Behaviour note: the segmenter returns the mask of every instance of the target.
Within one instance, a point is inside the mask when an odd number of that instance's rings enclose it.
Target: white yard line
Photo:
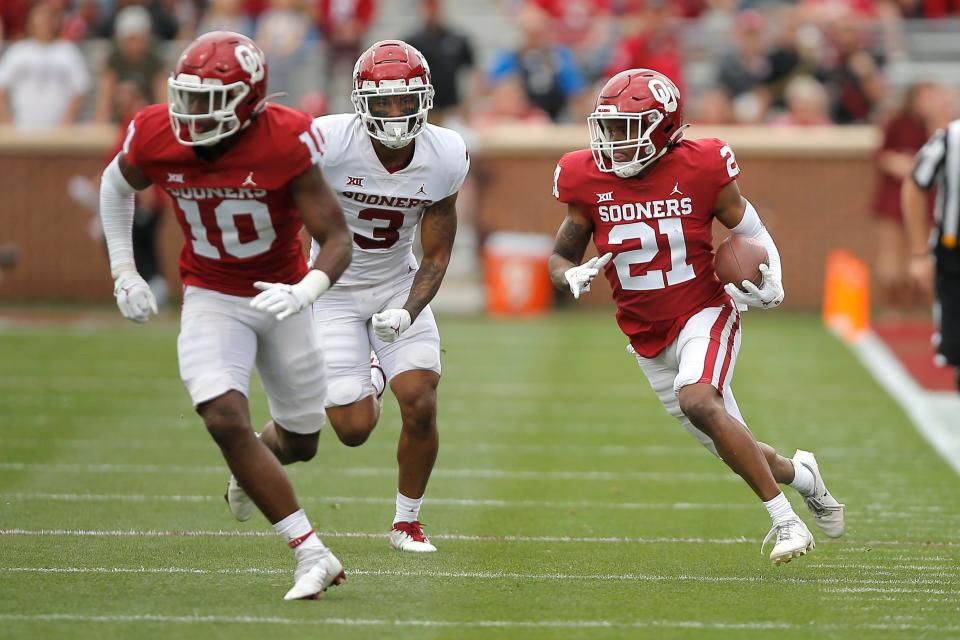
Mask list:
[[[873,332],[868,331],[858,340],[849,345],[867,369],[879,383],[901,406],[919,432],[950,465],[960,475],[960,395],[954,392],[946,393],[929,392],[919,387],[913,379],[887,347]]]
[[[716,473],[627,471],[621,472],[599,471],[536,471],[468,468],[464,469],[434,469],[433,477],[527,480],[625,481],[623,480],[713,482],[721,481],[742,482],[738,477],[719,468]],[[57,471],[79,473],[94,473],[227,474],[227,467],[218,465],[157,465],[123,464],[31,463],[1,462],[0,471]],[[302,467],[302,473],[312,470],[325,475],[332,473],[346,477],[362,477],[395,476],[397,472],[396,467],[349,467],[333,469],[317,465]]]
[[[742,537],[719,538],[677,537],[599,537],[500,535],[436,534],[430,533],[431,539],[461,542],[521,542],[605,544],[695,544],[702,545],[759,544],[758,540]],[[276,533],[266,530],[139,530],[125,529],[111,530],[89,529],[36,529],[8,528],[0,530],[0,536],[49,537],[179,537],[196,538],[211,537],[215,538],[274,537]],[[897,547],[952,548],[960,547],[960,541],[921,541],[844,539],[844,544],[835,547],[838,552],[847,552],[881,546]],[[388,534],[383,532],[317,531],[319,537],[369,539],[386,539]]]
[[[757,505],[752,503],[685,503],[659,503],[567,501],[429,498],[426,502],[432,506],[477,507],[488,508],[516,508],[646,510],[698,511],[705,510],[757,510]],[[139,503],[162,502],[185,503],[223,503],[223,496],[207,495],[153,495],[131,494],[98,494],[90,493],[62,494],[27,492],[0,494],[0,502],[7,501],[103,502],[126,502]],[[395,505],[395,499],[383,497],[327,496],[300,498],[303,503],[320,503]],[[896,512],[896,517],[902,517],[902,512]]]
[[[441,620],[354,618],[290,618],[278,616],[240,616],[196,615],[182,616],[151,614],[129,615],[98,615],[63,613],[41,614],[0,614],[0,620],[14,622],[60,622],[221,624],[364,627],[474,628],[545,628],[568,629],[648,629],[652,628],[720,630],[852,630],[861,629],[887,631],[921,631],[954,632],[960,630],[958,625],[931,625],[907,623],[876,623],[864,625],[845,625],[816,623],[750,622],[745,623],[692,620],[644,620],[624,621],[602,620]]]
[[[708,576],[681,574],[673,575],[651,574],[578,574],[424,570],[356,569],[347,567],[348,576],[398,577],[411,578],[463,578],[487,580],[556,581],[573,581],[582,580],[608,582],[687,582],[710,583],[756,583],[770,581],[762,576]],[[185,574],[208,575],[240,575],[251,574],[284,575],[289,574],[290,570],[254,568],[206,569],[195,567],[0,567],[0,573],[79,574]],[[787,577],[777,579],[777,582],[809,584],[866,585],[894,585],[898,587],[907,584],[919,587],[923,585],[947,585],[948,581],[931,579],[921,580],[882,579],[872,578]]]

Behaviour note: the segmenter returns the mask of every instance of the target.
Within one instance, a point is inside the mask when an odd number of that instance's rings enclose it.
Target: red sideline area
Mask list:
[[[929,391],[955,391],[955,375],[952,367],[937,367],[933,361],[934,351],[930,341],[934,330],[932,322],[925,319],[915,320],[882,320],[874,324],[873,331],[887,346],[917,383],[923,388]]]

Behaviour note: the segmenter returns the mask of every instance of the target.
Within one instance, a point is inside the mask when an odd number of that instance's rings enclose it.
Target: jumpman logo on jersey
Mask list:
[[[425,189],[425,183],[422,183],[417,193],[418,195],[420,194],[427,195]]]
[[[678,185],[680,183],[676,182],[674,186],[672,192],[669,194],[672,195],[677,194],[682,196],[683,195],[684,195],[682,191],[679,190]]]
[[[243,182],[241,186],[244,187],[250,186],[251,187],[256,187],[257,185],[253,178],[253,170],[248,175]]]

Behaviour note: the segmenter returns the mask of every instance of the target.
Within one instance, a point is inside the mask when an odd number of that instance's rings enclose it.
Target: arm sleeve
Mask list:
[[[114,279],[121,271],[136,270],[134,258],[132,240],[132,226],[134,215],[134,199],[135,189],[126,181],[119,168],[117,155],[103,172],[100,188],[100,214],[105,239],[107,243],[111,269]]]
[[[746,200],[746,207],[741,222],[731,230],[732,233],[745,236],[756,240],[762,244],[767,251],[770,269],[778,279],[782,280],[782,270],[780,254],[771,236],[763,224],[756,210],[750,202]]]
[[[917,154],[912,175],[913,181],[922,189],[927,190],[932,186],[935,179],[943,169],[946,152],[946,131],[942,129],[936,132],[920,150]]]

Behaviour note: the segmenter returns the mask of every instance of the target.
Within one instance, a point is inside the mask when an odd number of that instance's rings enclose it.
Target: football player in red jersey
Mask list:
[[[779,252],[753,206],[741,195],[736,180],[740,171],[731,148],[719,139],[683,140],[683,101],[677,88],[666,75],[647,69],[631,69],[613,76],[601,90],[594,112],[588,118],[592,148],[563,155],[555,171],[554,196],[569,206],[550,260],[550,276],[556,287],[570,290],[577,299],[602,269],[612,286],[619,326],[629,339],[629,346],[663,405],[702,444],[740,475],[763,501],[774,523],[764,542],[775,541],[770,557],[775,565],[804,554],[815,545],[812,536],[777,485],[789,484],[800,492],[819,527],[832,538],[844,532],[844,508],[827,491],[812,453],[798,450],[793,459],[782,458],[771,446],[757,441],[746,426],[729,386],[740,344],[740,307],[776,307],[783,299]],[[756,239],[767,249],[770,267],[764,266],[762,287],[745,280],[742,289],[720,283],[714,271],[711,227],[714,217],[733,232]],[[601,255],[580,264],[591,236]]]
[[[280,462],[313,458],[324,417],[325,378],[322,358],[309,313],[300,313],[335,282],[351,261],[352,247],[342,211],[317,165],[324,144],[308,115],[266,102],[267,66],[263,53],[250,38],[231,32],[212,32],[198,38],[184,50],[169,81],[169,104],[152,105],[140,111],[130,124],[124,146],[102,175],[100,206],[118,305],[125,318],[144,323],[157,308],[153,295],[134,265],[131,240],[134,193],[154,184],[169,193],[186,240],[180,256],[180,275],[185,285],[178,348],[181,375],[198,412],[223,455],[234,477],[296,554],[295,582],[285,599],[317,598],[326,588],[343,580],[343,566],[317,537],[299,504]],[[267,394],[274,427],[261,441],[252,429],[247,397],[251,370],[255,365]],[[304,226],[323,248],[310,268],[303,256],[298,232]]]

